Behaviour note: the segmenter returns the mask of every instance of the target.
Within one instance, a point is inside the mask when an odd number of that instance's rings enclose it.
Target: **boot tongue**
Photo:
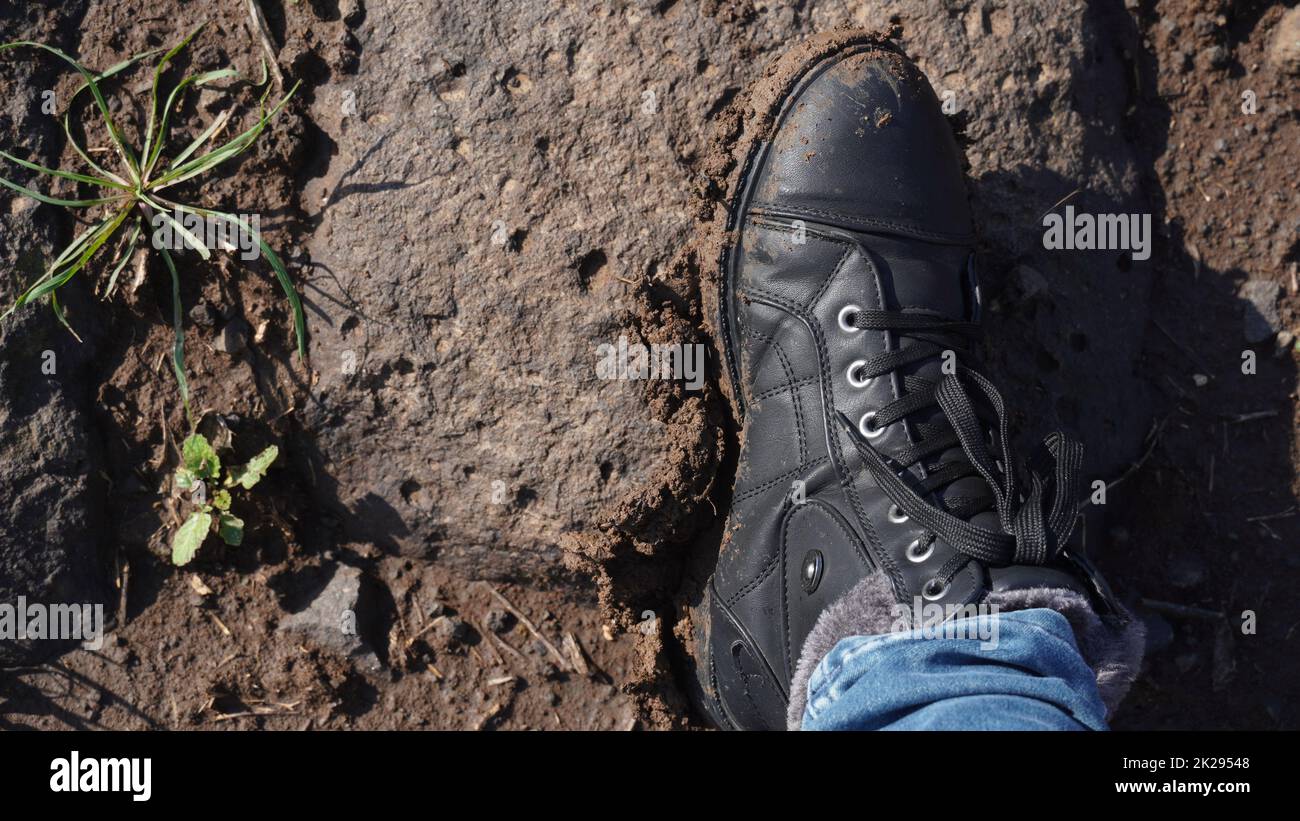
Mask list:
[[[887,309],[908,312],[927,312],[954,320],[972,321],[975,317],[977,297],[971,292],[967,272],[967,262],[972,249],[965,246],[947,246],[873,235],[868,247],[873,253],[873,262],[881,269]],[[942,504],[963,497],[989,495],[991,491],[982,476],[967,476],[936,491],[936,497]],[[900,375],[914,375],[936,382],[944,379],[943,358],[935,357],[900,369]],[[932,426],[949,425],[942,411],[936,407],[909,416],[909,424],[921,423]],[[971,516],[970,523],[990,530],[1001,531],[1001,523],[996,511],[991,510]],[[929,465],[968,460],[961,447],[954,447],[926,460]],[[916,342],[904,335],[899,343],[905,347]]]
[[[880,279],[885,290],[886,307],[891,310],[926,311],[954,320],[970,319],[973,313],[973,299],[968,294],[967,261],[972,249],[967,246],[939,245],[881,235],[871,235],[867,245],[872,261],[882,273]]]

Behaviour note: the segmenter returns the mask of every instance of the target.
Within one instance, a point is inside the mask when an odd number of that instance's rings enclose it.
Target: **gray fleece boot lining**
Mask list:
[[[1071,625],[1084,660],[1095,672],[1099,692],[1110,718],[1128,691],[1140,668],[1144,650],[1145,628],[1142,622],[1125,612],[1128,622],[1121,627],[1111,626],[1098,617],[1082,595],[1066,589],[1031,588],[990,594],[984,603],[996,606],[1003,612],[1043,607],[1062,613]],[[840,640],[847,637],[876,635],[891,632],[899,616],[892,586],[885,575],[877,573],[863,579],[821,614],[805,642],[792,679],[786,725],[791,730],[800,729],[807,698],[807,686],[814,669]]]

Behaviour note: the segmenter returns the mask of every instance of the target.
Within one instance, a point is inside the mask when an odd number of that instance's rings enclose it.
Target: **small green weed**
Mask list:
[[[188,491],[194,508],[173,537],[172,560],[175,565],[186,565],[213,531],[227,544],[236,547],[242,544],[245,523],[231,512],[233,489],[251,490],[262,478],[278,456],[278,447],[270,446],[243,465],[226,468],[225,478],[217,483],[223,468],[217,452],[203,435],[194,432],[184,442],[182,448],[182,463],[175,473],[174,483],[177,488]]]

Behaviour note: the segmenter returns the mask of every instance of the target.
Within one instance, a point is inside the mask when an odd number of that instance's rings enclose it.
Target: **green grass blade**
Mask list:
[[[129,190],[129,186],[103,178],[68,172],[56,169],[52,169],[19,158],[0,149],[0,156],[26,168],[52,176],[79,182],[107,187]]]
[[[305,361],[307,356],[305,334],[305,318],[300,299],[285,266],[273,249],[259,237],[259,246],[271,265],[291,307],[294,321],[294,326],[297,349],[300,361]]]
[[[19,40],[0,44],[0,52],[19,47],[32,47],[41,49],[58,57],[76,69],[82,76],[91,92],[99,109],[114,143],[130,170],[134,182],[139,182],[140,167],[134,154],[112,117],[105,100],[92,73],[77,61],[58,49],[48,45],[32,41]]]
[[[132,187],[118,175],[106,170],[93,161],[78,143],[71,133],[69,117],[66,113],[64,119],[64,125],[65,133],[69,142],[77,153],[99,174],[114,181],[118,186],[128,189]],[[155,48],[133,56],[116,64],[95,77],[96,82],[108,79],[123,71],[139,62],[162,52],[163,48]],[[68,101],[67,109],[71,110],[78,96],[90,87],[85,81],[73,92]]]
[[[227,123],[233,113],[233,109],[224,112],[216,117],[210,126],[195,138],[173,161],[173,166],[182,163],[207,142],[219,130]]]
[[[46,274],[47,277],[69,260],[97,235],[98,231],[112,222],[113,216],[102,218],[96,225],[79,235],[51,264]]]
[[[217,80],[238,77],[238,72],[233,69],[221,69],[186,78],[173,89],[169,96],[166,104],[152,152],[146,154],[145,178],[147,179],[155,166],[166,138],[171,113],[174,108],[177,97],[189,85],[199,87]],[[216,123],[224,122],[222,117],[218,117],[216,122],[181,156],[187,156],[216,130]]]
[[[50,294],[51,300],[51,305],[55,314],[56,318],[72,336],[76,339],[78,343],[82,343],[83,341],[70,324],[67,319],[64,311],[57,298],[57,292]]]
[[[247,234],[257,237],[259,247],[273,269],[291,307],[294,323],[294,327],[297,350],[300,360],[306,361],[305,317],[300,298],[283,262],[273,249],[245,222],[235,215],[203,208],[189,206],[164,200],[165,203],[184,212],[219,218],[237,227]]]
[[[112,222],[113,217],[106,217],[94,226],[76,237],[47,268],[45,272],[34,282],[27,286],[24,293],[30,292],[34,288],[50,279],[90,241]],[[1,319],[8,317],[23,302],[15,302],[0,318]]]
[[[174,230],[181,234],[192,248],[199,253],[204,260],[210,259],[211,253],[202,240],[196,236],[169,214],[164,206],[145,197],[145,202],[150,206],[155,209],[155,213],[172,226]]]
[[[99,249],[115,232],[130,211],[127,207],[106,224],[104,228],[97,232],[79,253],[76,260],[53,277],[35,285],[20,298],[20,304],[34,301],[57,290],[64,285],[79,271],[86,265]]]
[[[141,222],[137,220],[119,260],[113,269],[105,293],[105,299],[111,299],[120,273],[131,258],[135,250],[135,244],[141,232]]]
[[[220,147],[202,156],[179,165],[173,163],[168,172],[148,186],[153,190],[158,190],[188,179],[202,173],[242,152],[250,147],[266,126],[279,112],[294,94],[300,84],[299,80],[271,111],[263,114],[255,125]]]
[[[184,333],[182,321],[182,313],[179,276],[170,252],[166,249],[160,249],[161,253],[170,273],[172,284],[174,337],[172,364],[187,417],[193,426],[194,422],[189,400],[189,392],[184,369]]]
[[[172,59],[183,50],[204,27],[205,23],[199,26],[179,43],[167,52],[157,64],[154,71],[153,82],[150,87],[150,96],[147,126],[145,132],[145,140],[141,155],[145,160],[145,167],[147,167],[155,137],[154,127],[157,120],[158,90],[163,73]],[[160,130],[157,141],[161,143],[162,135]],[[172,101],[169,97],[167,108],[169,111]]]
[[[163,51],[163,48],[156,48],[141,53],[122,61],[94,77],[97,82],[110,78],[139,62]],[[73,92],[68,101],[68,108],[70,108],[80,94],[90,87],[85,81]]]
[[[131,186],[121,177],[103,168],[92,159],[76,140],[71,131],[69,119],[65,114],[64,125],[65,134],[69,143],[80,157],[95,171],[103,176],[116,182],[121,187],[129,190]]]
[[[43,203],[72,208],[90,207],[119,199],[119,197],[98,198],[86,200],[69,200],[47,196],[4,178],[0,176],[0,184],[24,195]]]
[[[22,306],[54,292],[65,284],[79,271],[85,266],[103,244],[112,236],[130,211],[128,206],[111,218],[102,222],[90,231],[80,237],[70,246],[41,278],[16,299],[14,303],[5,313],[6,317]],[[60,265],[66,264],[72,256],[77,256],[76,260],[60,270]],[[71,251],[78,247],[79,251]]]

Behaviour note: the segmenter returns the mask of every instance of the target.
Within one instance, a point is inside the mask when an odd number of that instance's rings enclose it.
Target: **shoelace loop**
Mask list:
[[[841,412],[840,417],[878,487],[911,519],[953,547],[958,553],[939,573],[945,585],[970,559],[993,565],[1027,564],[1044,565],[1058,557],[1074,529],[1083,449],[1080,443],[1058,430],[1047,436],[1026,462],[1027,488],[1020,489],[1003,400],[991,382],[970,368],[960,364],[955,372],[937,381],[907,375],[901,397],[876,411],[874,422],[882,427],[905,418],[922,409],[937,406],[944,417],[940,423],[917,423],[918,440],[891,459],[864,440],[856,424]],[[932,315],[866,309],[854,316],[854,325],[861,329],[892,331],[911,339],[911,344],[874,355],[859,368],[862,377],[874,377],[935,356],[948,349],[966,349],[969,339],[979,335],[979,325]],[[986,492],[949,500],[943,506],[925,498],[962,478],[979,475]],[[926,467],[926,478],[919,481],[906,472],[912,465],[959,445],[964,458]],[[967,520],[988,508],[996,510],[1002,532],[980,527]],[[986,437],[986,428],[995,432],[1002,465]],[[984,401],[980,406],[973,401],[968,386]]]

